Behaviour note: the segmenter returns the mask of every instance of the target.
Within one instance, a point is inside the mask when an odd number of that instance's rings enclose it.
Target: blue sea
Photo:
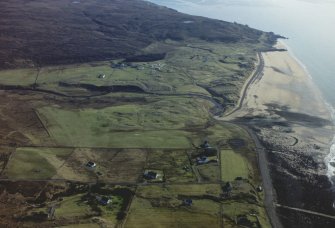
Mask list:
[[[271,31],[289,38],[285,41],[296,58],[300,60],[311,76],[315,84],[321,91],[326,102],[333,112],[335,105],[335,4],[335,0],[150,0],[151,2],[169,7],[185,13],[213,18],[247,25],[265,31]],[[335,168],[330,165],[331,160],[335,162],[335,136],[328,157],[325,157],[325,161],[328,166],[328,177],[335,176]]]

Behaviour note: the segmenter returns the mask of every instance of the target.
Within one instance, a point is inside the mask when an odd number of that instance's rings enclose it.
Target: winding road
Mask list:
[[[258,61],[259,61],[257,66],[253,73],[249,78],[243,87],[241,93],[240,98],[237,105],[235,109],[225,115],[224,117],[230,116],[231,115],[242,108],[243,103],[246,97],[248,88],[257,80],[260,80],[263,74],[264,64],[264,60],[262,54],[259,52],[257,52],[258,57]]]

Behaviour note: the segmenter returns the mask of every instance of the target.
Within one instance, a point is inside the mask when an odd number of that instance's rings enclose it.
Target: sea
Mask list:
[[[151,2],[172,8],[184,13],[244,24],[254,28],[282,35],[290,39],[283,41],[288,46],[290,51],[307,71],[315,84],[321,92],[327,105],[335,118],[335,20],[335,0],[148,0]],[[327,174],[331,182],[335,185],[335,131],[334,138],[329,153],[324,159],[327,166]]]

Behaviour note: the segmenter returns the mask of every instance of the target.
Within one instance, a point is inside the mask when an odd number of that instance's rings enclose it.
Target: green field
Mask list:
[[[57,217],[65,217],[63,218],[70,217],[82,217],[86,215],[89,215],[93,213],[90,206],[86,203],[82,201],[83,194],[80,194],[68,197],[64,197],[59,207],[56,208],[55,215]]]
[[[239,92],[244,82],[253,69],[253,63],[255,60],[255,45],[245,44],[230,44],[210,43],[199,40],[193,40],[192,42],[180,43],[178,48],[174,48],[168,41],[153,44],[145,49],[148,50],[159,50],[158,46],[162,46],[166,45],[170,46],[167,50],[169,53],[164,60],[152,62],[125,63],[124,67],[115,67],[115,65],[122,64],[122,59],[116,60],[67,65],[42,67],[38,69],[31,68],[12,70],[0,71],[0,85],[14,85],[31,86],[36,82],[36,88],[58,92],[70,95],[88,95],[92,92],[77,86],[80,84],[99,86],[129,85],[136,86],[148,92],[187,94],[192,93],[210,95],[204,87],[211,87],[221,95],[237,101]],[[221,85],[225,83],[224,89],[218,89],[217,84]],[[70,85],[70,87],[64,87],[64,84]],[[105,74],[104,78],[98,77]]]
[[[220,204],[211,200],[200,198],[204,195],[218,196],[221,192],[220,185],[211,184],[209,185],[184,185],[168,185],[164,187],[158,186],[142,186],[138,188],[135,198],[130,208],[125,227],[218,227],[220,223],[220,218],[219,214],[220,210]],[[182,206],[182,200],[177,198],[182,195],[184,198],[201,197],[198,199],[193,199],[193,203],[191,207]]]
[[[143,199],[135,198],[129,212],[130,213],[125,224],[125,227],[130,228],[136,227],[141,228],[149,228],[153,227],[162,228],[167,228],[188,227],[192,228],[197,227],[219,227],[219,205],[210,201],[206,200],[197,200],[193,203],[198,207],[191,210],[183,209],[184,208],[176,209],[162,208],[152,207],[150,201]]]
[[[245,158],[244,158],[240,155],[236,153],[232,150],[222,150],[221,153],[221,176],[223,181],[231,181],[235,180],[236,177],[248,178],[249,174],[249,170],[248,163]]]
[[[252,227],[271,227],[264,208],[260,206],[249,204],[237,202],[228,202],[223,204],[224,218],[225,223],[230,224],[235,224],[231,222],[237,220],[239,216],[243,216],[245,217],[254,224]]]
[[[8,178],[13,179],[51,179],[57,173],[57,169],[62,166],[68,156],[72,153],[71,149],[45,148],[17,148],[14,154],[11,158],[5,170],[5,174]]]
[[[148,157],[146,165],[146,169],[152,169],[163,170],[166,182],[177,182],[182,183],[193,182],[195,181],[195,177],[192,171],[191,166],[189,159],[185,150],[156,150],[148,152]]]
[[[209,103],[202,100],[192,99],[188,99],[168,98],[145,105],[136,104],[126,105],[120,105],[99,109],[67,109],[56,107],[45,107],[38,109],[39,115],[51,135],[60,145],[67,146],[117,148],[189,148],[191,140],[194,136],[194,132],[187,132],[188,129],[201,128],[209,121],[210,117],[208,113]]]

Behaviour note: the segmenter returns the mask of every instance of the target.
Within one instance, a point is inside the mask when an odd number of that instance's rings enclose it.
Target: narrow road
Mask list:
[[[272,180],[270,174],[270,170],[268,166],[268,163],[265,150],[261,143],[259,141],[257,137],[250,128],[245,125],[238,125],[241,127],[246,130],[252,139],[255,143],[257,149],[256,149],[258,153],[258,158],[259,168],[261,173],[263,185],[263,187],[265,194],[264,204],[269,218],[272,226],[274,228],[281,228],[283,227],[278,217],[276,212],[276,208],[274,204],[275,200],[275,194],[273,190]]]
[[[262,77],[264,66],[264,60],[262,54],[259,52],[257,52],[259,63],[256,68],[252,75],[248,80],[242,89],[240,98],[237,105],[235,109],[225,115],[225,117],[226,117],[234,113],[242,108],[242,106],[247,94],[247,91],[251,84],[258,80]]]
[[[250,129],[246,123],[230,121],[235,124],[246,130],[254,142],[255,144],[258,155],[258,161],[263,183],[263,187],[265,195],[264,204],[271,224],[273,228],[281,228],[283,227],[277,215],[276,211],[276,207],[274,204],[276,197],[273,189],[272,180],[270,174],[270,170],[268,166],[268,163],[266,155],[266,151],[258,139],[255,133]],[[245,99],[247,95],[247,91],[250,85],[261,78],[263,74],[264,66],[264,60],[262,55],[259,51],[258,54],[259,63],[256,68],[252,75],[246,83],[243,88],[241,92],[241,96],[237,106],[235,109],[223,117],[226,117],[234,113],[242,108]]]

